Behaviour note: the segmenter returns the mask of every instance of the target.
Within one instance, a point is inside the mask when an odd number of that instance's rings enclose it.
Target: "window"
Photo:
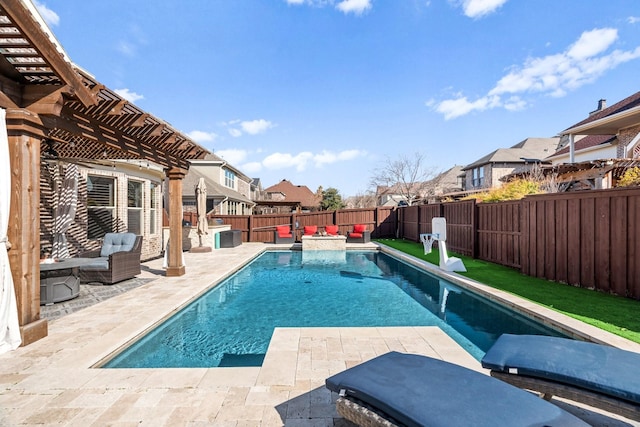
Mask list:
[[[87,180],[87,196],[88,218],[88,226],[87,237],[90,239],[100,239],[107,233],[114,231],[115,217],[115,178],[88,175]]]
[[[477,168],[472,169],[472,186],[475,187],[482,187],[484,184],[484,169],[481,167]]]
[[[156,234],[157,232],[156,216],[157,208],[157,197],[156,193],[158,185],[155,183],[150,183],[150,205],[149,210],[150,218],[149,216],[150,226],[150,231],[149,229],[150,234]]]
[[[127,204],[128,222],[127,224],[129,232],[139,235],[143,235],[143,183],[141,182],[129,180],[127,184]]]
[[[235,174],[231,171],[229,170],[225,170],[225,186],[229,188],[235,188]]]

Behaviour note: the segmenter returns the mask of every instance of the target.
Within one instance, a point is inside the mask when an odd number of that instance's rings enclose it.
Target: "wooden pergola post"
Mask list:
[[[176,167],[167,170],[166,175],[169,180],[169,203],[169,245],[167,266],[166,273],[167,276],[180,276],[185,274],[185,267],[182,260],[182,252],[183,248],[182,241],[182,223],[183,219],[182,198],[182,186],[186,171]]]
[[[48,332],[47,319],[40,319],[40,217],[39,213],[40,203],[40,151],[41,131],[38,126],[38,116],[24,109],[7,109],[7,116],[9,151],[11,166],[11,205],[8,232],[8,237],[11,247],[8,253],[16,296],[22,347],[47,336]]]

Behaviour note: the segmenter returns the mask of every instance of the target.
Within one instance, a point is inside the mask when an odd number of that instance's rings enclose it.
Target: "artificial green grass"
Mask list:
[[[524,275],[515,269],[455,254],[464,262],[467,272],[459,274],[487,285],[516,295],[630,340],[640,343],[640,301],[567,285]],[[436,265],[439,265],[439,253],[436,248],[429,255],[424,255],[423,245],[412,241],[393,239],[379,239],[375,241]]]

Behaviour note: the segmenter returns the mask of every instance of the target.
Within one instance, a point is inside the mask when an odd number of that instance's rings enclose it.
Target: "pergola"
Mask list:
[[[11,201],[8,236],[11,246],[9,256],[16,294],[20,329],[24,346],[47,335],[47,321],[40,318],[39,254],[40,248],[39,223],[41,151],[53,144],[59,156],[72,161],[102,161],[117,159],[138,159],[150,161],[162,166],[169,181],[168,190],[171,246],[169,250],[167,276],[178,276],[186,273],[182,260],[182,181],[189,167],[188,159],[202,159],[208,151],[174,129],[167,123],[143,111],[100,83],[88,73],[75,66],[57,44],[54,37],[29,0],[3,0],[0,7],[0,107],[6,110],[10,158],[12,170]]]

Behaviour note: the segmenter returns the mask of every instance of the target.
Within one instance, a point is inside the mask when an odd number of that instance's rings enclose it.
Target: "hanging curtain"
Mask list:
[[[53,247],[51,257],[61,259],[70,257],[67,243],[66,234],[75,219],[78,195],[78,166],[74,164],[68,164],[65,170],[63,182],[57,193],[57,203],[54,212],[53,237]]]
[[[16,349],[21,343],[16,296],[7,251],[8,237],[7,239],[8,221],[10,208],[11,176],[7,130],[6,125],[6,113],[5,109],[0,109],[0,293],[0,354]]]

